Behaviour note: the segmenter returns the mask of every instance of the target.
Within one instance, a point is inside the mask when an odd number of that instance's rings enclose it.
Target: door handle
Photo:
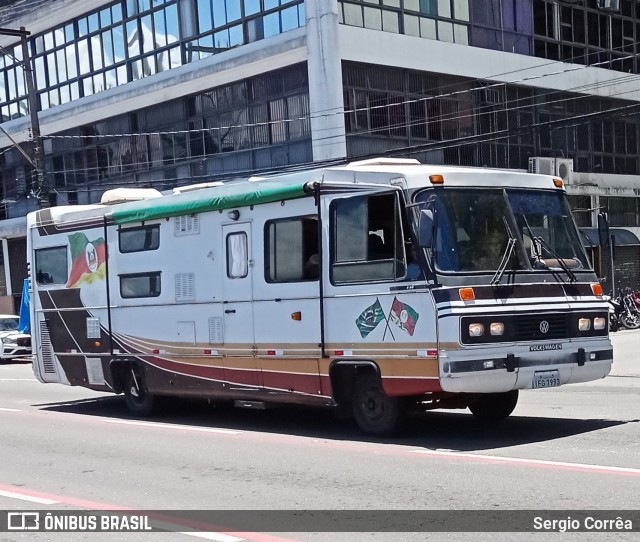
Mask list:
[[[224,311],[226,313],[224,314],[229,314],[236,313],[236,310],[234,309],[228,309]]]

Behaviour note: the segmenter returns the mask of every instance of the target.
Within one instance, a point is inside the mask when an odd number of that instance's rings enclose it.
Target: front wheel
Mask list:
[[[352,401],[354,417],[361,430],[366,434],[378,436],[387,436],[393,434],[397,429],[401,420],[403,412],[398,398],[387,396],[382,388],[380,380],[374,373],[368,373],[359,376],[355,382]]]
[[[144,384],[141,370],[138,367],[132,366],[127,369],[125,377],[124,394],[126,405],[131,414],[138,417],[145,417],[150,415],[154,409],[156,401],[154,396],[146,391]]]
[[[623,314],[621,318],[622,323],[626,328],[631,329],[636,329],[640,327],[640,316],[636,313],[629,314]]]
[[[469,409],[476,418],[484,422],[498,422],[509,416],[515,408],[519,395],[518,390],[514,390],[504,393],[481,394],[474,402],[469,405]]]

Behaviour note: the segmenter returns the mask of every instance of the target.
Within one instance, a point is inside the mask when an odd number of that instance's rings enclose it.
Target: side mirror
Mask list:
[[[422,210],[420,214],[419,223],[418,242],[420,247],[425,248],[431,248],[433,242],[435,223],[434,211],[430,209],[426,210]]]

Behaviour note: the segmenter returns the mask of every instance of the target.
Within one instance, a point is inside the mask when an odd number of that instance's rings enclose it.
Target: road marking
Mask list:
[[[625,475],[640,476],[640,469],[636,468],[577,463],[531,459],[512,457],[498,456],[455,452],[431,450],[413,450],[413,453],[435,457],[453,458],[471,461],[493,463],[504,463],[525,465],[534,467],[553,468],[586,472],[601,473],[609,473]]]
[[[0,411],[9,412],[19,412],[22,410],[18,409],[8,408],[4,408],[0,407]]]
[[[214,428],[180,425],[170,424],[166,423],[137,421],[113,419],[105,419],[104,422],[109,423],[128,425],[143,426],[147,427],[189,431],[236,435],[240,434],[243,432],[233,430]]]
[[[22,378],[0,378],[0,382],[32,382],[39,383],[39,381],[34,378],[28,378],[30,379]]]
[[[55,504],[59,504],[59,501],[27,494],[10,491],[0,490],[0,496],[5,497],[22,500],[35,503],[48,505]]]

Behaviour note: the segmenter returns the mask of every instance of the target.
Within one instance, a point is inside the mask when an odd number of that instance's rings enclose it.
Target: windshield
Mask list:
[[[491,189],[459,189],[429,190],[417,195],[416,200],[425,202],[425,208],[434,210],[436,227],[433,248],[435,266],[439,271],[464,272],[490,272],[516,270],[551,269],[579,269],[589,267],[582,247],[564,194],[560,192],[508,189]]]
[[[14,331],[18,329],[19,322],[19,318],[0,318],[0,331]]]

